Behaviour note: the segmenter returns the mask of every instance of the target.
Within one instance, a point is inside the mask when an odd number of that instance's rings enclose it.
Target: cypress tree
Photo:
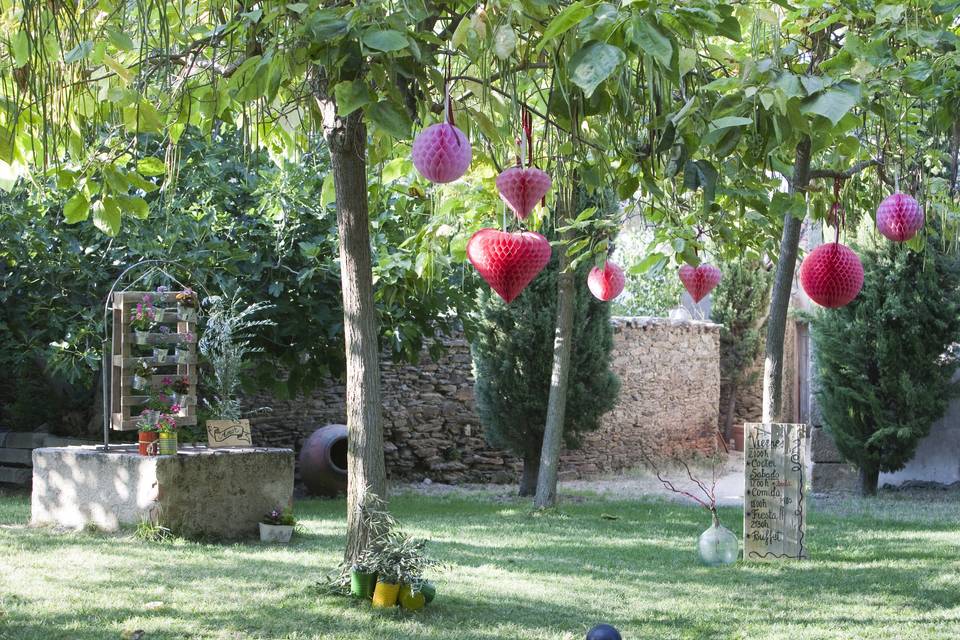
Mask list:
[[[825,424],[842,456],[859,468],[862,494],[876,494],[879,473],[900,470],[914,455],[918,442],[929,433],[932,423],[942,417],[956,389],[951,380],[958,366],[954,345],[960,336],[960,278],[957,257],[945,255],[931,238],[922,254],[892,243],[864,247],[859,251],[865,272],[864,288],[855,300],[844,308],[820,311],[812,321],[812,333],[816,348],[815,368],[819,379],[818,400]]]
[[[488,444],[511,451],[524,460],[519,494],[526,496],[535,494],[546,416],[553,356],[554,325],[556,317],[558,262],[556,254],[541,274],[509,306],[486,286],[480,286],[477,309],[469,325],[475,380],[475,393],[478,412]],[[586,287],[587,273],[592,264],[578,268],[575,275],[574,337],[564,430],[564,445],[569,448],[579,447],[583,433],[598,429],[600,417],[615,405],[620,385],[618,378],[609,368],[613,343],[609,304],[595,299]]]

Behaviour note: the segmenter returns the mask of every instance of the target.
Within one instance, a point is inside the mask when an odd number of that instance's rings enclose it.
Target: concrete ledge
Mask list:
[[[31,449],[0,448],[0,465],[25,466],[30,466],[32,458]]]
[[[151,518],[184,536],[207,536],[231,539],[255,535],[258,521],[271,509],[288,505],[292,499],[294,476],[294,455],[291,449],[265,448],[225,449],[183,448],[177,456],[144,457],[138,454],[135,446],[112,447],[108,453],[92,446],[35,449],[33,453],[33,480],[31,524],[81,528],[91,525],[110,531]]]

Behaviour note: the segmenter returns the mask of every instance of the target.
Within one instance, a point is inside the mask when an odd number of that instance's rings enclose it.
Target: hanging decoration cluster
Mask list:
[[[859,258],[853,250],[839,242],[840,234],[845,222],[845,212],[840,202],[840,190],[843,182],[839,178],[834,181],[834,201],[829,219],[836,225],[836,238],[834,242],[821,245],[814,249],[802,262],[799,273],[800,283],[806,294],[816,303],[826,308],[838,308],[849,304],[860,292],[864,279],[864,272]]]
[[[704,298],[718,285],[722,277],[722,273],[718,267],[708,263],[703,263],[696,267],[686,264],[682,265],[679,270],[679,278],[695,303],[699,303]]]
[[[924,215],[918,202],[912,196],[897,192],[883,199],[876,212],[876,224],[880,233],[889,239],[896,242],[904,242],[914,237],[924,224]]]

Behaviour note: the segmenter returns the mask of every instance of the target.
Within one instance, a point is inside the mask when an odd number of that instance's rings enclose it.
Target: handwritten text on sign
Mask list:
[[[807,549],[804,541],[807,509],[805,486],[806,477],[805,446],[806,424],[746,423],[745,429],[744,559],[769,562],[778,559],[802,559],[807,557]]]

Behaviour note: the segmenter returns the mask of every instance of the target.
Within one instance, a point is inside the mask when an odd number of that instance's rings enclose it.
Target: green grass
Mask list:
[[[894,495],[864,503],[836,502],[815,504],[809,523],[810,561],[775,565],[743,564],[713,570],[699,565],[693,554],[696,536],[709,524],[705,512],[666,502],[620,502],[576,497],[556,512],[533,514],[525,502],[495,496],[430,498],[407,495],[393,499],[393,509],[412,533],[433,538],[432,550],[450,567],[436,578],[438,598],[420,614],[379,613],[351,600],[317,593],[311,586],[339,561],[344,530],[343,501],[301,501],[296,505],[304,530],[289,547],[248,544],[213,544],[181,540],[160,544],[137,541],[130,532],[118,535],[26,529],[29,507],[26,496],[0,497],[0,638],[22,640],[123,638],[143,629],[145,640],[184,638],[220,639],[485,640],[580,639],[590,625],[605,620],[621,628],[625,639],[943,639],[960,637],[960,505],[955,494],[920,500]],[[740,509],[725,509],[720,515],[733,530],[739,529]]]

